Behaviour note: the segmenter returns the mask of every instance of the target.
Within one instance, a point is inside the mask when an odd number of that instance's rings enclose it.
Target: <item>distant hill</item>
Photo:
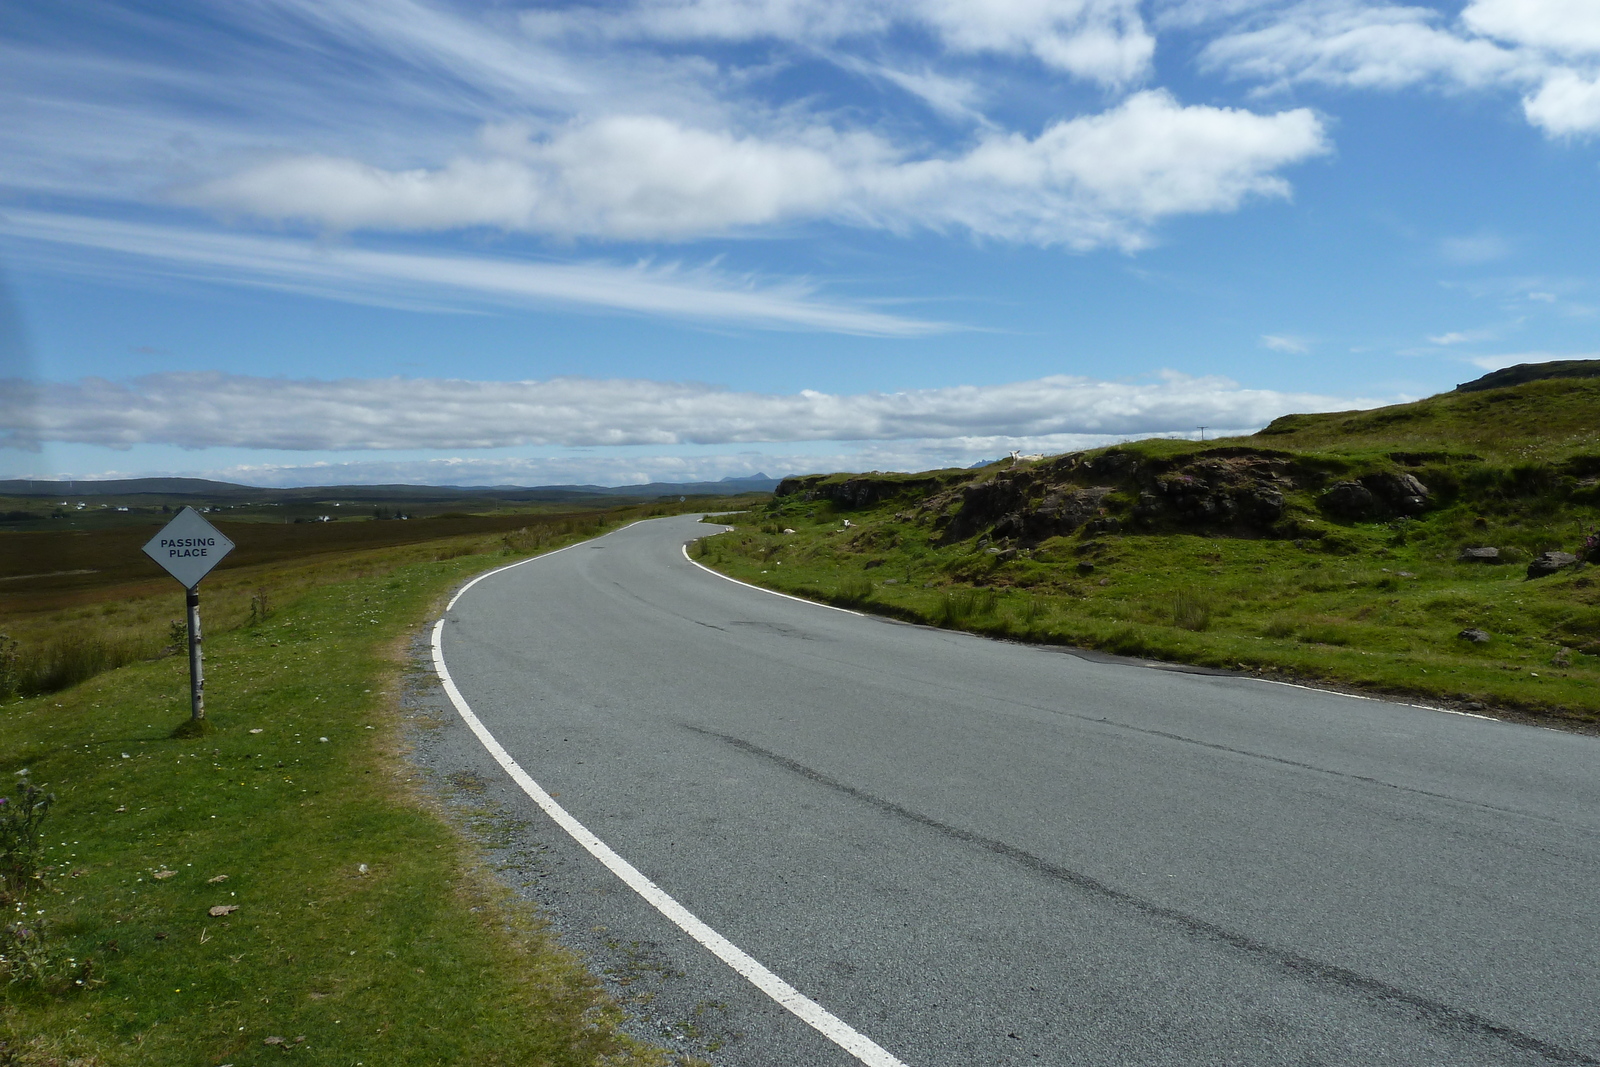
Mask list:
[[[0,495],[18,497],[65,498],[151,496],[190,497],[212,501],[249,501],[261,503],[284,503],[319,500],[366,500],[396,503],[428,503],[481,500],[557,502],[606,498],[651,498],[676,495],[725,495],[773,491],[779,480],[760,473],[746,478],[731,477],[713,482],[674,483],[660,482],[614,487],[591,485],[516,486],[512,485],[482,486],[348,485],[269,488],[195,478],[149,478],[55,481],[20,479],[0,480]]]

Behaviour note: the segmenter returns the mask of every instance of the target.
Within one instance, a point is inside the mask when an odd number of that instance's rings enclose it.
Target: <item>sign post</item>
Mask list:
[[[186,591],[186,606],[191,684],[191,719],[180,729],[185,735],[205,733],[208,729],[204,712],[202,639],[198,587],[200,581],[235,547],[233,542],[222,534],[191,507],[184,507],[177,516],[143,547],[144,552],[183,585]]]

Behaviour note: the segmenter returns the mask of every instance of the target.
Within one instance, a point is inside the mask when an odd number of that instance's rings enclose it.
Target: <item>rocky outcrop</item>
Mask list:
[[[946,484],[940,478],[869,475],[841,477],[837,475],[813,475],[788,477],[782,480],[774,492],[776,498],[796,496],[803,500],[825,500],[845,508],[856,509],[871,507],[883,501],[906,495],[921,496]]]
[[[1346,521],[1371,521],[1416,514],[1428,506],[1431,490],[1414,476],[1394,467],[1328,485],[1327,460],[1308,461],[1287,452],[1236,445],[1165,457],[1115,449],[1094,454],[1078,453],[979,475],[959,470],[919,475],[815,475],[783,479],[776,496],[830,502],[843,509],[862,509],[902,497],[908,505],[895,519],[933,523],[947,545],[987,533],[992,539],[1026,546],[1080,531],[1096,533],[1167,530],[1237,536],[1321,537],[1321,528],[1290,516],[1290,493],[1321,493],[1316,502],[1328,515]]]
[[[1337,482],[1324,491],[1318,501],[1319,508],[1332,517],[1346,521],[1372,521],[1419,514],[1427,508],[1431,491],[1413,475],[1395,470],[1362,476],[1358,480]]]
[[[1143,460],[1131,453],[1114,450],[1089,457],[1076,453],[1027,470],[1007,471],[931,499],[923,508],[944,525],[943,538],[948,544],[988,530],[992,537],[1030,544],[1085,529],[1093,533],[1114,532],[1131,523],[1138,527],[1219,530],[1256,534],[1267,533],[1286,515],[1286,492],[1300,486],[1285,456],[1258,449],[1220,449],[1171,461]]]

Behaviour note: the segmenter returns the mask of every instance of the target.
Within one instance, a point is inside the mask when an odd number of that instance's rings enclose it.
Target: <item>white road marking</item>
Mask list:
[[[432,648],[434,664],[445,691],[461,717],[490,754],[533,801],[585,849],[663,915],[768,996],[868,1067],[907,1067],[899,1059],[801,993],[689,911],[620,856],[568,812],[532,779],[474,714],[453,681],[442,655],[443,618],[432,629]],[[447,611],[472,587],[487,577],[557,553],[552,552],[487,572],[467,584],[450,600]]]
[[[865,613],[779,592],[774,590],[744,582],[700,564],[689,556],[686,543],[682,548],[684,557],[688,562],[709,574],[744,587],[812,606],[820,607],[864,618],[873,617]]]

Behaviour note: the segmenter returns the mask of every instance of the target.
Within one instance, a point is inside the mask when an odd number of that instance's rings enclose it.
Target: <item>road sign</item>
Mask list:
[[[182,728],[191,731],[182,737],[209,729],[205,722],[203,693],[204,679],[198,584],[235,546],[233,542],[217,530],[191,507],[186,507],[142,548],[146,554],[185,586],[191,682],[191,721]]]
[[[233,542],[221,533],[191,507],[184,507],[175,518],[144,546],[143,551],[188,589],[192,589],[235,547]]]

